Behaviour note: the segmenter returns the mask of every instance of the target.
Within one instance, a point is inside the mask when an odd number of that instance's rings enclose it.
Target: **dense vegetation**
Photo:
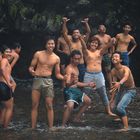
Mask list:
[[[80,22],[84,17],[89,17],[89,23],[93,34],[97,33],[97,29],[98,25],[102,23],[106,25],[108,34],[113,36],[122,30],[122,24],[127,21],[132,22],[133,28],[132,34],[136,39],[139,44],[140,37],[139,35],[140,31],[139,4],[140,2],[137,0],[132,1],[128,0],[0,0],[0,45],[4,44],[11,45],[15,42],[20,42],[23,48],[20,61],[18,63],[14,73],[20,78],[28,78],[29,76],[27,69],[30,63],[30,61],[34,52],[39,49],[43,46],[43,37],[49,35],[53,35],[58,36],[60,32],[61,22],[63,16],[67,16],[71,19],[68,26],[70,30],[74,27],[72,26],[75,25],[82,29],[81,22]],[[140,71],[137,64],[140,57],[138,54],[139,49],[136,50],[132,56],[133,64],[133,70]]]

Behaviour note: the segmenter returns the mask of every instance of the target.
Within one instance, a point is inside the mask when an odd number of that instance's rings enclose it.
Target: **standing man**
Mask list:
[[[82,82],[83,82],[83,78],[85,73],[85,66],[83,57],[82,48],[81,41],[79,39],[80,33],[79,29],[74,29],[72,33],[72,38],[71,40],[68,36],[67,26],[66,25],[69,20],[68,18],[64,17],[63,18],[63,35],[65,40],[69,46],[70,48],[70,52],[72,52],[74,50],[79,50],[81,52],[82,56],[80,62],[79,66],[78,64],[79,74],[79,81]],[[86,27],[86,31],[87,31],[84,37],[85,40],[87,41],[89,37],[91,30],[90,32],[90,28],[88,24],[88,18],[87,18],[82,21],[85,25]]]
[[[134,81],[133,76],[130,69],[128,67],[121,64],[122,60],[121,57],[121,53],[119,52],[114,52],[113,56],[112,57],[112,63],[114,64],[114,68],[112,69],[111,74],[113,82],[113,84],[111,90],[110,90],[112,94],[111,102],[115,102],[114,103],[113,111],[121,118],[124,128],[120,130],[123,131],[127,131],[128,129],[128,119],[126,111],[126,108],[130,103],[136,94],[136,89]]]
[[[113,47],[106,49],[106,50],[103,56],[103,68],[105,71],[106,77],[110,88],[111,86],[111,55],[114,50],[114,48]],[[100,47],[106,47],[110,41],[111,40],[111,36],[107,34],[106,33],[106,29],[105,25],[99,25],[98,31],[98,35],[97,33],[94,37],[98,38],[100,42]]]
[[[0,103],[1,101],[3,105],[4,103],[4,109],[3,107],[1,114],[2,112],[1,116],[2,114],[1,118],[2,124],[4,128],[7,128],[12,116],[13,112],[13,91],[14,91],[13,87],[13,83],[11,79],[11,70],[12,70],[11,66],[9,62],[10,62],[12,58],[11,54],[11,50],[8,48],[4,48],[2,58],[0,64],[0,72],[1,70],[0,75]]]
[[[57,47],[56,45],[57,49],[58,55],[60,58],[60,60],[61,64],[60,62],[61,71],[64,75],[65,68],[69,63],[70,48],[66,41],[65,40],[63,36],[63,34],[61,30],[61,35],[57,40]],[[70,40],[71,38],[71,36],[69,35]]]
[[[110,43],[103,47],[100,47],[100,43],[99,39],[94,37],[90,43],[89,49],[87,49],[87,46],[81,36],[80,38],[81,42],[84,56],[86,64],[86,70],[84,78],[84,83],[93,82],[95,82],[96,86],[96,90],[100,97],[105,107],[106,112],[111,116],[115,116],[116,115],[112,113],[110,109],[109,102],[106,92],[105,81],[102,71],[102,67],[101,66],[103,55],[109,47],[113,46],[114,42],[114,39],[111,40],[111,43]],[[93,89],[88,88],[84,88],[85,93],[89,94]]]
[[[32,109],[31,114],[32,128],[33,130],[36,126],[38,113],[38,109],[41,93],[44,97],[47,110],[48,120],[49,129],[52,130],[53,130],[54,111],[53,110],[53,99],[54,97],[53,82],[51,77],[52,73],[54,67],[55,69],[55,74],[58,79],[63,80],[64,78],[60,73],[60,60],[59,58],[53,51],[55,47],[55,43],[54,39],[51,39],[51,38],[46,41],[45,50],[42,51],[38,51],[35,53],[30,66],[29,69],[29,71],[34,77],[32,89]]]
[[[116,35],[116,51],[117,51],[121,52],[122,64],[128,66],[129,68],[129,55],[133,52],[137,45],[135,40],[134,37],[129,34],[129,33],[131,30],[131,25],[126,23],[125,25],[124,23],[123,29],[123,33],[120,33]],[[132,43],[132,45],[133,45],[131,49],[129,51],[129,44]]]
[[[81,103],[83,102],[83,106],[80,109],[74,120],[76,121],[80,121],[80,118],[82,114],[87,108],[90,104],[91,102],[89,97],[82,92],[79,88],[80,87],[95,87],[95,84],[93,82],[85,83],[79,82],[78,79],[79,71],[77,66],[80,62],[81,56],[82,58],[80,51],[78,50],[73,50],[70,56],[71,61],[69,65],[66,67],[66,71],[65,71],[67,76],[66,80],[64,86],[65,84],[64,92],[64,96],[66,103],[66,107],[64,111],[62,125],[64,127],[69,118],[72,111],[75,108]]]

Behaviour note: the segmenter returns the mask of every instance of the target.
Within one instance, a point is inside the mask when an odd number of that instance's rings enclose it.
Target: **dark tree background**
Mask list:
[[[139,0],[132,0],[134,1],[128,0],[0,0],[0,45],[7,44],[9,47],[13,45],[14,42],[18,42],[22,45],[22,50],[20,59],[16,65],[13,72],[14,77],[21,79],[27,79],[31,77],[27,70],[29,66],[34,53],[37,50],[41,50],[43,47],[43,43],[45,36],[52,35],[58,38],[60,31],[62,16],[66,16],[71,19],[68,25],[70,32],[74,25],[78,26],[82,30],[82,26],[80,21],[87,16],[89,19],[89,23],[93,34],[97,34],[97,28],[99,24],[105,24],[107,28],[107,33],[113,36],[122,31],[122,23],[129,21],[133,25],[133,29],[131,33],[136,39],[138,46],[130,57],[131,59],[131,68],[134,75],[137,86],[140,86],[140,68],[139,64],[140,56],[139,54],[140,50],[139,46],[140,38],[140,21],[139,14],[140,4]]]

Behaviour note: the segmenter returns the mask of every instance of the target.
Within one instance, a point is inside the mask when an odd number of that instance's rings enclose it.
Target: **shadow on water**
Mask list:
[[[39,114],[37,128],[36,130],[32,130],[30,129],[31,123],[30,119],[31,105],[31,88],[30,86],[26,87],[21,85],[18,85],[18,86],[15,93],[15,98],[14,113],[13,118],[8,128],[8,129],[3,130],[5,129],[0,128],[0,140],[75,140],[102,140],[100,139],[109,140],[138,140],[140,136],[140,120],[139,122],[140,114],[140,89],[138,89],[137,96],[135,99],[128,108],[127,113],[128,111],[130,130],[126,132],[118,132],[117,130],[121,128],[122,126],[121,122],[114,122],[112,118],[111,118],[105,114],[103,106],[99,98],[96,94],[91,95],[92,101],[91,109],[90,107],[82,116],[82,122],[78,123],[74,123],[72,120],[73,116],[76,114],[77,110],[74,110],[70,120],[67,128],[63,129],[61,126],[64,103],[62,91],[58,88],[55,88],[55,96],[54,105],[55,117],[54,124],[57,130],[52,132],[48,130],[48,128],[46,115],[46,111],[44,105],[44,101],[45,100],[41,99],[39,110]]]

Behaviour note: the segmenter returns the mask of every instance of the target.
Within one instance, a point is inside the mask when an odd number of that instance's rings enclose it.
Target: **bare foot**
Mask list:
[[[58,131],[58,128],[54,127],[50,128],[49,127],[49,132],[54,132]]]
[[[130,129],[128,128],[124,128],[126,127],[123,128],[116,131],[119,132],[126,132]]]
[[[118,118],[114,118],[115,123],[116,122],[120,122],[121,120],[121,119],[117,117]]]
[[[111,112],[108,112],[108,115],[112,117],[117,117],[117,115]]]

